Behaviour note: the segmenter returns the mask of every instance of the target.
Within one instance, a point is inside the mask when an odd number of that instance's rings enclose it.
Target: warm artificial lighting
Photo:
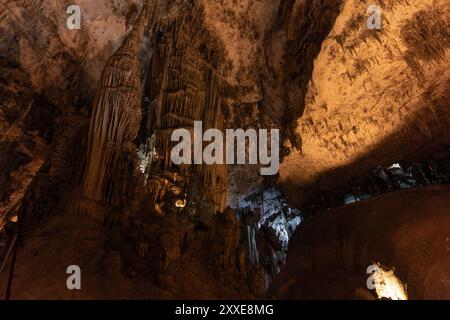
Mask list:
[[[406,286],[396,277],[393,270],[384,269],[379,263],[377,268],[373,275],[374,284],[378,299],[385,298],[393,300],[406,300],[408,299],[406,290]]]

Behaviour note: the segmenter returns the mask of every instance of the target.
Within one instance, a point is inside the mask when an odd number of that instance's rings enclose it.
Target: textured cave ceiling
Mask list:
[[[207,39],[217,52],[209,63],[214,65],[216,73],[231,86],[233,92],[224,99],[234,108],[232,124],[236,127],[281,128],[284,148],[279,183],[292,202],[299,204],[299,190],[331,189],[349,177],[362,174],[371,168],[421,156],[448,145],[449,112],[448,23],[448,4],[444,1],[383,1],[383,31],[369,30],[364,26],[368,1],[222,1],[195,1],[205,16],[197,37]],[[50,152],[54,131],[62,130],[71,108],[90,110],[95,88],[108,58],[117,49],[136,17],[142,2],[105,0],[93,2],[80,0],[76,3],[82,8],[82,31],[70,31],[65,26],[67,1],[5,1],[1,3],[2,106],[0,117],[2,147],[10,153],[32,160],[5,165],[5,176],[14,173],[10,200],[6,194],[2,206],[3,214],[17,203]],[[255,168],[235,167],[229,171],[229,202],[234,203],[236,194],[246,193],[262,181]],[[154,24],[161,26],[182,13],[186,1],[168,1],[158,3]],[[147,39],[142,45],[144,65],[153,50]],[[246,178],[236,179],[244,172]]]

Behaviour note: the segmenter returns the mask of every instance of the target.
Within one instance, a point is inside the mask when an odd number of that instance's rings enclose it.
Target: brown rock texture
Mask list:
[[[139,49],[150,14],[154,6],[153,1],[145,1],[139,17],[132,30],[127,36],[120,47],[107,62],[99,83],[92,112],[88,144],[88,149],[86,169],[83,181],[83,196],[89,200],[98,201],[109,206],[123,208],[129,204],[129,199],[133,197],[134,187],[133,179],[135,175],[136,159],[136,149],[133,143],[137,136],[141,120],[141,92],[140,67],[138,59]],[[81,204],[79,210],[81,214],[96,215]]]
[[[353,205],[330,210],[315,218],[305,222],[296,231],[290,243],[286,266],[274,280],[269,291],[270,296],[283,299],[358,299],[375,298],[374,293],[369,291],[366,286],[366,280],[369,276],[366,272],[367,267],[377,262],[391,269],[395,267],[395,274],[407,285],[408,299],[449,299],[450,289],[449,285],[450,271],[450,226],[448,216],[450,200],[449,186],[396,192],[371,199]]]
[[[196,194],[200,193],[213,202],[217,211],[223,211],[227,206],[227,165],[184,165],[179,168],[171,162],[171,150],[176,144],[170,140],[173,130],[180,128],[188,129],[194,140],[194,121],[202,121],[203,132],[211,128],[225,130],[230,113],[229,103],[230,87],[218,70],[224,55],[222,47],[218,46],[215,38],[205,27],[205,16],[204,9],[201,5],[180,4],[182,14],[164,19],[158,22],[156,31],[150,41],[154,51],[151,59],[147,78],[145,83],[146,115],[142,132],[148,152],[155,152],[154,159],[145,170],[150,179],[148,183],[156,203],[164,201],[164,195],[172,186],[178,186],[183,192],[177,192],[182,195],[188,193],[190,176],[195,175],[201,180],[201,184],[194,186]],[[166,184],[162,188],[161,180]]]

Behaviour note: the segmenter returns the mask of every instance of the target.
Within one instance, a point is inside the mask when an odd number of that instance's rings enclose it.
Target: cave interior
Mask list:
[[[165,0],[78,0],[74,1],[0,0],[0,241],[0,299],[401,299],[450,299],[450,27],[450,6],[447,0]],[[199,162],[194,153],[191,163],[173,163],[174,130],[197,134],[196,124],[201,122],[203,131],[224,133],[230,129],[259,133],[259,144],[243,143],[244,163]],[[263,176],[257,150],[263,146],[278,165],[276,174]],[[67,268],[76,265],[82,272],[82,290],[69,289]],[[205,138],[189,142],[196,151],[207,146]],[[277,151],[264,145],[278,134]],[[368,22],[378,14],[382,25],[372,28]],[[215,157],[226,148],[222,145],[211,153]],[[271,136],[263,141],[260,134],[269,132]]]

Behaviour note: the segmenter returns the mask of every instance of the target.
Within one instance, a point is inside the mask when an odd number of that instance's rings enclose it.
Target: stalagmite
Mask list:
[[[133,192],[134,159],[136,152],[133,142],[137,135],[141,119],[141,91],[139,53],[139,48],[147,23],[153,2],[148,0],[144,4],[139,18],[121,46],[108,61],[101,78],[96,95],[91,120],[88,144],[87,164],[83,184],[83,197],[115,207],[126,207]],[[94,210],[90,210],[88,206],[81,204],[80,209],[84,214],[95,215]]]
[[[227,204],[227,168],[225,164],[181,166],[174,165],[171,161],[171,150],[176,143],[171,141],[172,132],[179,128],[193,130],[194,121],[202,121],[205,130],[211,128],[222,130],[226,128],[226,122],[230,112],[226,99],[227,84],[219,75],[211,64],[210,57],[201,52],[202,42],[195,35],[204,32],[204,15],[202,10],[195,5],[186,5],[186,9],[183,14],[159,25],[159,30],[152,40],[156,49],[153,56],[145,87],[145,96],[149,98],[154,109],[151,113],[155,115],[154,122],[149,125],[153,128],[157,153],[161,156],[161,161],[152,163],[150,170],[150,191],[153,195],[158,209],[158,202],[165,203],[164,194],[175,184],[185,189],[186,194],[190,178],[193,174],[201,178],[204,182],[197,187],[201,189],[190,191],[203,195],[205,199],[212,202],[216,211],[223,211]],[[181,177],[182,180],[175,181],[167,176],[168,172],[176,173],[173,177]],[[161,186],[161,179],[166,181],[165,185]],[[218,51],[213,44],[207,44]]]
[[[382,11],[382,30],[367,29],[367,10],[373,0],[258,1],[254,0],[116,0],[76,1],[79,7],[66,1],[0,0],[0,291],[12,299],[231,299],[290,298],[356,298],[399,297],[380,293],[406,285],[408,297],[430,299],[450,297],[450,221],[447,216],[450,206],[450,71],[449,12],[446,0],[413,0],[377,1]],[[368,268],[379,264],[395,274],[402,283],[395,285],[391,272],[369,275]],[[258,315],[275,313],[255,306],[238,309]],[[77,265],[78,275],[64,272]],[[185,308],[179,314],[194,314]]]

